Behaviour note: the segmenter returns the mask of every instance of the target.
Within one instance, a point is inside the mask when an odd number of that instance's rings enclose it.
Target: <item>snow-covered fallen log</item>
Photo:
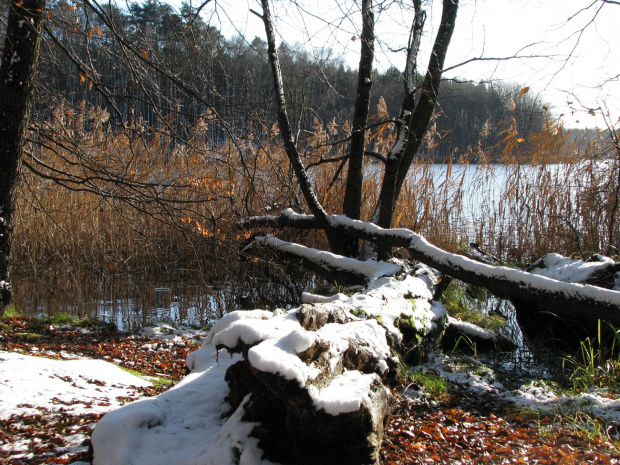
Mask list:
[[[392,350],[423,351],[426,344],[432,344],[441,333],[447,317],[445,308],[432,301],[432,283],[426,276],[409,274],[400,278],[381,277],[370,280],[367,291],[349,297],[341,296],[331,302],[306,304],[289,311],[239,311],[228,314],[213,327],[202,348],[188,356],[187,363],[191,373],[174,388],[159,396],[130,404],[105,416],[95,428],[92,438],[95,465],[124,463],[141,464],[264,464],[276,462],[283,464],[357,464],[377,463],[384,425],[390,410],[390,392],[386,385],[395,372],[398,361]]]
[[[553,341],[558,349],[564,350],[578,347],[581,340],[590,337],[595,339],[602,335],[605,340],[613,331],[613,327],[620,328],[620,309],[615,312],[601,313],[597,306],[586,307],[582,305],[560,305],[545,301],[534,302],[523,299],[519,296],[513,296],[511,299],[517,310],[517,319],[525,334]],[[551,252],[530,266],[530,271],[533,275],[570,283],[576,286],[593,287],[602,291],[620,293],[620,264],[607,257],[596,255],[587,260],[574,259]]]
[[[256,237],[243,251],[250,252],[255,247],[264,247],[276,251],[281,258],[292,258],[301,260],[306,268],[313,270],[331,280],[341,283],[367,283],[378,277],[396,275],[400,270],[400,266],[392,263],[371,260],[363,262],[352,258],[345,257],[329,252],[303,246],[299,244],[284,241],[269,235]]]
[[[586,312],[591,321],[604,320],[620,328],[620,292],[588,284],[565,282],[551,277],[502,266],[493,266],[451,253],[432,245],[423,237],[407,229],[384,229],[374,224],[350,219],[344,216],[333,216],[329,217],[329,227],[343,234],[366,240],[385,243],[405,248],[410,252],[412,259],[417,260],[439,271],[469,284],[486,288],[499,297],[518,298],[521,302],[546,305],[553,308],[559,317],[569,319],[576,313]],[[309,228],[313,223],[313,217],[309,215],[301,215],[287,209],[278,216],[269,216],[249,218],[240,224],[244,227],[258,226],[295,227]]]

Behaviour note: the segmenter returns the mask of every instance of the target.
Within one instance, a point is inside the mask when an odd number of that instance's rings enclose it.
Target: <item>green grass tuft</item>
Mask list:
[[[601,320],[598,324],[598,337],[594,340],[588,337],[580,343],[579,351],[575,354],[567,355],[562,362],[562,366],[565,371],[570,370],[571,372],[569,379],[573,384],[573,388],[578,392],[584,391],[593,387],[615,389],[620,389],[620,335],[616,329],[612,327],[613,340],[607,344],[603,342],[601,334]]]
[[[406,377],[408,384],[415,384],[422,387],[425,392],[433,398],[442,397],[450,393],[453,386],[449,381],[432,371],[428,370],[417,369],[415,370],[408,370]]]
[[[168,386],[176,385],[176,381],[168,378],[148,375],[146,375],[140,372],[123,366],[119,366],[122,370],[127,372],[133,375],[146,380],[152,383],[154,387]]]
[[[498,315],[490,315],[485,311],[487,307],[487,293],[482,289],[462,284],[456,283],[453,280],[442,295],[441,302],[452,317],[474,324],[478,326],[498,332],[505,326],[506,320]]]
[[[21,312],[12,304],[9,304],[5,309],[2,316],[2,319],[7,319],[22,316]]]

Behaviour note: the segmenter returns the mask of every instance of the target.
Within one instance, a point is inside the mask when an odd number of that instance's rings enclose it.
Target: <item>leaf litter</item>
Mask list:
[[[16,386],[19,390],[32,389],[31,398],[27,393],[14,391],[16,379],[0,379],[0,462],[13,465],[54,463],[59,464],[87,461],[92,428],[103,414],[124,404],[145,397],[157,395],[167,390],[186,374],[185,358],[189,352],[200,346],[201,332],[187,332],[180,336],[170,331],[150,333],[146,336],[106,331],[93,332],[72,326],[42,326],[24,316],[3,320],[4,325],[0,335],[0,364],[23,363],[32,366],[28,359],[34,356],[38,360],[49,359],[51,363],[72,363],[82,361],[88,364],[79,366],[76,372],[59,371],[36,364],[37,373],[23,375],[33,375],[35,382]],[[142,375],[144,379],[119,371],[112,380],[103,381],[96,370],[83,370],[94,362],[109,362]],[[35,394],[45,389],[49,390],[51,385],[59,393],[44,401]],[[116,380],[123,375],[138,385],[123,385]],[[11,401],[25,396],[25,400],[16,404]]]
[[[426,396],[411,400],[394,390],[395,403],[393,414],[386,426],[380,457],[383,465],[440,463],[467,464],[481,463],[496,464],[532,463],[537,464],[620,464],[620,454],[617,441],[602,434],[594,435],[553,420],[553,415],[542,417],[526,413],[517,405],[490,392],[472,391],[465,385],[455,385],[450,393],[433,398]],[[152,331],[137,335],[107,332],[93,333],[70,327],[36,329],[28,318],[19,317],[3,321],[7,325],[0,336],[0,351],[27,354],[58,360],[91,359],[105,360],[148,376],[168,379],[173,382],[181,379],[186,373],[185,359],[188,353],[198,348],[202,334],[166,335]],[[91,430],[102,415],[116,405],[159,394],[170,388],[174,383],[157,384],[149,386],[136,386],[132,393],[106,402],[95,398],[80,411],[70,412],[74,401],[55,397],[50,400],[55,408],[44,407],[35,403],[17,406],[28,413],[17,413],[0,420],[0,462],[8,464],[61,464],[87,462]],[[58,378],[68,383],[77,382],[69,376],[59,373]],[[98,385],[100,379],[81,380]]]

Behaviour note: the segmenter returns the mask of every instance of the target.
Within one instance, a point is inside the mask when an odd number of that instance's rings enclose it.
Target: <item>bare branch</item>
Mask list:
[[[262,17],[264,24],[267,38],[269,62],[270,62],[274,86],[277,112],[281,138],[282,138],[289,161],[295,173],[307,203],[311,211],[323,224],[327,226],[327,214],[319,202],[315,194],[311,183],[300,157],[296,143],[293,137],[286,104],[281,69],[277,52],[275,38],[275,34],[268,0],[261,0],[263,11]]]
[[[512,56],[500,57],[477,57],[469,59],[455,65],[448,67],[444,69],[444,73],[466,65],[474,62],[491,61],[505,61],[517,59],[525,59],[548,58],[552,57],[548,55],[519,55],[518,53]]]

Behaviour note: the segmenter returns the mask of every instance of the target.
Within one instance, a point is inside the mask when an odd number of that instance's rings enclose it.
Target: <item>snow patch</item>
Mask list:
[[[258,447],[258,440],[249,436],[256,424],[243,422],[244,405],[248,398],[243,403],[229,418],[223,418],[223,414],[229,407],[225,400],[228,390],[224,375],[228,367],[242,359],[238,354],[230,355],[223,349],[218,356],[213,346],[208,346],[203,349],[204,364],[202,371],[190,374],[170,390],[156,397],[140,400],[104,416],[95,427],[92,437],[94,448],[94,465],[109,465],[147,463],[151,465],[185,464],[192,463],[226,465],[240,464],[249,465],[266,465],[271,462],[261,460],[262,452]]]
[[[310,293],[306,292],[303,292],[301,298],[302,303],[310,304],[317,303],[327,303],[339,301],[344,301],[349,298],[344,294],[340,293],[335,294],[331,296],[324,296]]]
[[[205,344],[209,344],[218,333],[225,329],[234,322],[239,320],[246,319],[265,320],[270,318],[273,316],[273,312],[262,310],[252,310],[250,311],[235,311],[227,314],[212,327],[205,341]]]
[[[309,386],[309,391],[317,410],[323,409],[327,413],[334,416],[344,413],[354,412],[359,410],[363,402],[369,400],[368,394],[372,385],[377,379],[376,374],[363,374],[358,371],[348,371],[336,377],[335,377],[329,385],[324,388],[320,389],[315,386]]]
[[[533,274],[571,283],[580,283],[584,282],[596,271],[608,268],[610,265],[615,263],[611,258],[598,255],[596,257],[597,261],[587,261],[577,260],[555,253],[551,253],[534,263],[536,267],[530,272]]]
[[[609,422],[620,423],[620,398],[611,398],[605,390],[594,390],[574,395],[558,394],[552,384],[539,380],[527,383],[514,390],[509,390],[496,380],[493,371],[477,360],[470,357],[451,357],[444,354],[431,354],[429,362],[413,369],[426,369],[431,370],[448,380],[463,387],[476,394],[489,394],[504,402],[511,402],[522,408],[546,414],[559,413],[585,413]]]
[[[298,382],[301,387],[305,387],[307,381],[316,378],[320,372],[319,368],[314,368],[305,364],[296,354],[309,348],[316,337],[311,333],[303,334],[303,329],[293,331],[280,339],[273,338],[251,348],[248,353],[248,359],[252,366],[261,371],[274,374],[278,374],[288,380],[294,380]]]
[[[0,356],[0,418],[7,419],[13,414],[39,414],[38,408],[44,408],[54,412],[62,410],[72,414],[95,413],[106,412],[123,404],[117,398],[136,396],[137,387],[152,386],[150,382],[127,372],[115,365],[101,360],[82,359],[78,360],[57,360],[11,352],[1,351]]]

